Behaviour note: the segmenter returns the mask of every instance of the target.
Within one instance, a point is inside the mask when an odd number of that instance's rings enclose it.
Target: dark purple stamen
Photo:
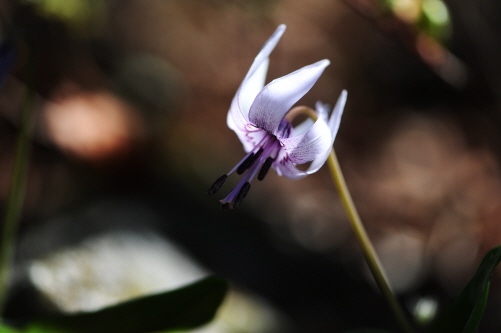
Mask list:
[[[209,195],[212,195],[216,193],[223,185],[227,179],[228,177],[229,176],[225,174],[217,179],[213,184],[207,191],[208,196]]]
[[[257,179],[261,181],[263,180],[271,167],[274,160],[274,158],[270,157],[268,157],[261,168],[258,175]]]
[[[251,185],[249,182],[245,182],[239,192],[237,196],[233,205],[233,208],[239,208],[243,201],[250,189]]]
[[[253,159],[255,155],[254,153],[250,153],[250,155],[241,163],[237,169],[236,173],[240,175],[246,171],[250,165],[250,163]]]
[[[264,150],[265,149],[261,148],[256,152],[258,153],[251,153],[247,159],[238,167],[237,172],[238,174],[242,174],[245,170],[249,169],[257,160],[260,157]]]

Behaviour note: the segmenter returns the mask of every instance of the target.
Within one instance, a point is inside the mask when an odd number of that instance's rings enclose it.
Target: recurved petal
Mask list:
[[[248,152],[254,148],[265,136],[269,135],[267,132],[261,129],[254,126],[247,121],[242,116],[237,113],[228,113],[227,121],[228,125],[237,135],[243,145],[245,151]]]
[[[304,171],[298,170],[295,166],[289,159],[286,158],[279,161],[277,160],[273,165],[273,166],[276,170],[279,176],[283,176],[289,179],[296,180],[303,178],[308,175],[308,173]]]
[[[266,77],[269,61],[269,56],[286,29],[286,25],[280,25],[264,45],[259,53],[256,57],[247,74],[236,93],[232,101],[227,117],[227,124],[230,129],[234,130],[241,140],[245,148],[247,145],[245,141],[249,124],[248,115],[249,109],[256,96],[263,87]]]
[[[269,63],[269,59],[265,58],[261,63],[257,68],[257,69],[253,71],[252,75],[248,75],[239,88],[236,94],[235,98],[237,99],[240,110],[243,114],[245,118],[248,118],[248,113],[251,106],[258,93],[263,89],[266,78]]]
[[[347,98],[347,91],[343,90],[340,95],[329,120],[328,125],[331,131],[332,137],[332,141],[331,145],[333,144],[339,128],[341,119],[343,113]]]
[[[304,133],[298,136],[286,138],[279,138],[285,152],[292,163],[301,164],[312,161],[323,154],[331,145],[331,133],[329,128],[324,119],[318,118],[312,126]]]
[[[322,101],[317,101],[315,105],[315,110],[318,116],[319,117],[323,118],[326,121],[328,121],[328,117],[330,109],[329,105],[321,102]]]
[[[331,116],[329,120],[328,124],[331,134],[331,143],[328,149],[313,160],[306,172],[309,174],[311,174],[319,170],[325,162],[329,155],[336,136],[340,125],[341,118],[347,98],[347,91],[343,90],[334,108]],[[317,112],[319,106],[317,102]]]
[[[302,122],[300,124],[293,128],[293,136],[297,136],[302,134],[306,132],[314,123],[315,121],[309,117]],[[316,107],[315,109],[318,116],[319,117],[323,118],[327,123],[328,120],[328,113],[330,109],[328,104],[325,104],[319,101],[316,103]]]
[[[343,90],[334,108],[331,116],[329,120],[328,124],[331,134],[331,142],[329,148],[323,153],[313,160],[306,172],[309,174],[313,173],[319,170],[325,162],[329,155],[336,136],[340,125],[341,118],[347,98],[347,94],[346,90]],[[317,107],[318,109],[318,102]]]
[[[325,59],[315,63],[304,67],[294,72],[280,78],[274,80],[264,87],[256,97],[250,108],[248,117],[250,121],[258,127],[264,129],[270,133],[277,134],[276,131],[283,117],[296,102],[307,93],[318,79],[324,70],[329,65],[330,61]]]
[[[244,80],[245,80],[254,73],[261,64],[261,63],[267,59],[277,44],[286,29],[286,25],[281,24],[276,30],[270,38],[265,43],[256,57],[247,74]]]
[[[236,98],[241,111],[246,119],[253,101],[264,85],[269,63],[269,56],[278,43],[286,28],[285,24],[281,24],[276,30],[271,37],[267,40],[254,60],[249,70],[239,88],[235,97]]]
[[[237,94],[233,99],[231,103],[229,111],[227,115],[227,123],[228,127],[236,132],[236,133],[240,132],[245,131],[245,127],[249,122],[247,118],[241,110],[238,101],[238,91]]]

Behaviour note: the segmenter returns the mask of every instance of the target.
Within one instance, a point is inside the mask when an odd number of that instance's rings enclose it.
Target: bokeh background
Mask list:
[[[282,22],[288,29],[271,56],[269,80],[325,58],[332,62],[312,90],[297,104],[313,106],[317,99],[334,105],[342,89],[348,89],[348,101],[335,147],[352,194],[391,281],[406,310],[424,320],[461,290],[487,250],[501,243],[501,65],[501,3],[496,0],[309,0],[108,0],[11,0],[0,2],[2,38],[16,42],[17,59],[0,92],[0,199],[4,207],[11,176],[21,106],[26,86],[36,91],[35,115],[30,168],[6,317],[15,324],[41,314],[90,310],[147,293],[173,288],[213,272],[230,280],[233,288],[216,321],[199,332],[335,332],[364,327],[396,329],[394,318],[373,284],[325,166],[316,174],[299,181],[290,181],[271,172],[263,182],[255,182],[241,209],[221,212],[219,202],[239,179],[234,174],[216,196],[205,195],[213,181],[231,169],[244,155],[240,141],[226,125],[226,114],[234,94],[263,43]],[[494,277],[481,333],[501,330],[501,288],[499,271]],[[29,63],[34,70],[25,75]]]

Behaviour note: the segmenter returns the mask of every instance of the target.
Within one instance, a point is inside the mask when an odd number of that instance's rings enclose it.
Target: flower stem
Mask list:
[[[388,303],[402,329],[406,333],[413,333],[412,328],[403,310],[391,289],[386,275],[384,269],[370,240],[359,216],[347,186],[333,147],[327,160],[332,178],[340,196],[344,208],[348,216],[350,223],[359,243],[360,243],[366,261],[378,287]],[[305,106],[298,106],[290,110],[287,116],[292,119],[301,114],[305,115],[316,121],[318,117],[314,110]]]
[[[29,159],[30,147],[30,135],[33,119],[33,109],[34,92],[30,87],[26,86],[26,90],[22,108],[20,125],[10,187],[7,200],[4,223],[0,243],[0,321],[3,314],[9,283],[10,271],[13,260],[16,236],[24,197],[24,192]]]
[[[398,301],[392,291],[382,265],[367,234],[365,229],[359,216],[347,186],[335,153],[332,148],[328,160],[328,164],[333,180],[341,199],[343,205],[355,234],[362,248],[363,253],[372,274],[381,292],[387,301],[403,331],[407,333],[411,333],[412,329]]]

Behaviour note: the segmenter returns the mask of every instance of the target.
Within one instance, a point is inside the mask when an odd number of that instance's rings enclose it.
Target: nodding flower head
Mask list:
[[[317,121],[308,119],[294,128],[285,116],[294,104],[310,90],[330,62],[325,59],[307,66],[264,85],[267,72],[270,54],[285,31],[285,25],[280,25],[263,47],[255,59],[232,101],[227,117],[227,124],[239,137],[247,154],[230,172],[218,178],[206,193],[211,194],[217,193],[231,173],[244,174],[238,184],[227,197],[221,200],[222,208],[239,208],[250,189],[251,182],[257,174],[257,180],[263,180],[271,167],[280,175],[290,179],[299,179],[315,172],[324,164],[329,154],[338,130],[347,95],[346,91],[342,92],[330,117],[328,106],[319,102],[316,105]],[[312,162],[306,171],[299,170],[295,165]]]

